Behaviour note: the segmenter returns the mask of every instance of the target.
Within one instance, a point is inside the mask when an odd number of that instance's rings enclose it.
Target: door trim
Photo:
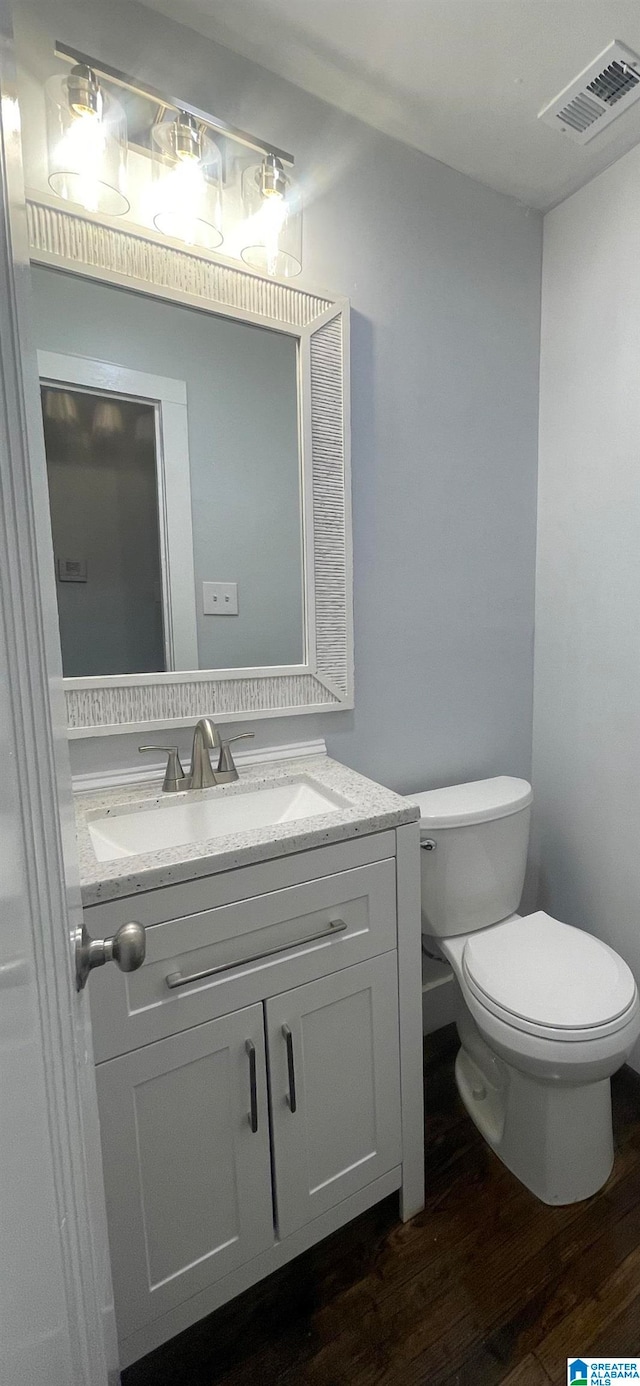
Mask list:
[[[105,1222],[95,1204],[100,1160],[93,1164],[97,1137],[97,1108],[86,1003],[76,999],[72,976],[72,936],[81,916],[77,875],[67,884],[59,808],[70,826],[71,791],[56,614],[53,603],[52,562],[46,506],[46,478],[35,350],[30,335],[29,263],[13,38],[8,0],[0,0],[0,300],[4,306],[0,318],[0,586],[4,632],[0,654],[5,662],[11,725],[6,731],[7,750],[14,752],[20,819],[17,835],[24,846],[28,883],[29,955],[24,958],[36,1008],[39,1046],[46,1075],[50,1152],[67,1308],[66,1330],[73,1364],[72,1386],[100,1386],[107,1381],[107,1350],[99,1268],[108,1267]],[[66,831],[67,865],[74,862],[72,835]],[[59,785],[65,802],[59,803]]]
[[[186,381],[132,369],[112,362],[69,353],[37,350],[40,384],[67,384],[91,393],[142,401],[154,407],[155,474],[157,494],[162,600],[162,615],[166,670],[179,670],[199,668],[196,612],[199,608],[195,584],[191,486]],[[75,678],[74,687],[94,687],[95,679]]]

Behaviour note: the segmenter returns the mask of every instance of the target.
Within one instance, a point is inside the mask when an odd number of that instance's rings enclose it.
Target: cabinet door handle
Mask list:
[[[289,1086],[288,1101],[291,1112],[295,1113],[297,1108],[296,1091],[295,1065],[292,1034],[288,1025],[283,1024],[282,1029],[282,1034],[285,1040],[287,1055],[288,1081]]]
[[[247,1038],[245,1045],[246,1052],[249,1059],[250,1106],[249,1121],[252,1133],[257,1133],[258,1129],[257,1081],[256,1060],[256,1051],[254,1043]]]
[[[179,972],[173,972],[166,975],[166,984],[169,989],[174,989],[230,971],[240,967],[261,961],[282,952],[301,947],[306,944],[329,938],[345,931],[348,926],[344,920],[337,919],[331,922],[327,928],[298,940],[284,943],[258,953],[226,963],[217,965],[199,972],[185,975]]]

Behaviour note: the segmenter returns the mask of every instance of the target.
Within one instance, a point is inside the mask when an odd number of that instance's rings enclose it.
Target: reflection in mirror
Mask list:
[[[302,495],[299,431],[298,340],[294,336],[62,271],[32,267],[64,672],[67,678],[187,670],[249,669],[302,664],[305,658]]]
[[[42,404],[63,666],[65,677],[158,671],[166,668],[161,592],[162,585],[158,525],[155,409],[148,403],[47,385],[42,387]]]

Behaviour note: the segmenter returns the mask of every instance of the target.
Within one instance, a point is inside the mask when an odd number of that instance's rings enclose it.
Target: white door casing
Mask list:
[[[95,1087],[86,1000],[75,993],[72,971],[73,931],[81,919],[71,822],[71,796],[47,509],[47,492],[36,361],[29,324],[29,267],[11,19],[7,0],[0,0],[0,753],[3,762],[0,780],[0,912],[0,1099],[5,1117],[0,1128],[0,1243],[0,1380],[15,1386],[101,1386],[118,1381],[99,1152]]]
[[[156,471],[160,551],[163,594],[163,621],[167,670],[195,670],[199,668],[194,560],[186,382],[124,367],[119,364],[66,353],[38,350],[40,381],[53,384],[63,383],[91,391],[145,401],[156,406]]]

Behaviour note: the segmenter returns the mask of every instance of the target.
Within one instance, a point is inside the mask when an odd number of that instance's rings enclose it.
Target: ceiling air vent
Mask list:
[[[540,111],[538,118],[560,130],[576,143],[582,145],[587,143],[640,98],[640,57],[616,40],[550,103]]]

